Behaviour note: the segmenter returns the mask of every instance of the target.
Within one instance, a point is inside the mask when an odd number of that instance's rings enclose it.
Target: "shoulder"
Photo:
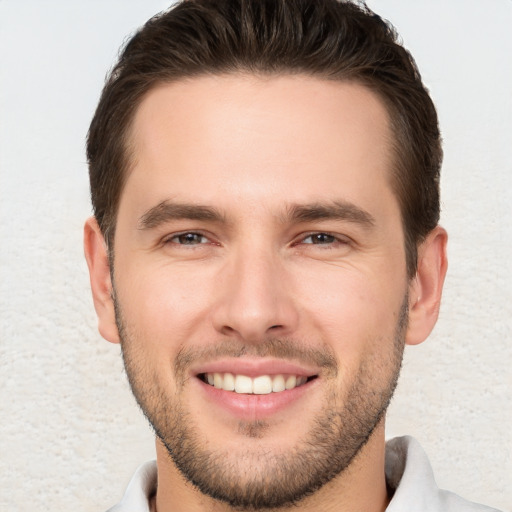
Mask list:
[[[121,502],[108,510],[107,512],[149,512],[149,499],[156,492],[157,482],[157,468],[156,461],[150,461],[140,466],[135,472],[126,489],[125,493]]]
[[[431,466],[423,449],[415,439],[409,436],[405,436],[392,439],[386,443],[386,478],[388,486],[394,493],[386,512],[404,512],[414,510],[420,512],[500,512],[492,508],[465,500],[456,494],[438,488],[436,484]]]

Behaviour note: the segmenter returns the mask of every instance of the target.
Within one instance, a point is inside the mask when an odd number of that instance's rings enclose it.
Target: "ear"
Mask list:
[[[409,321],[406,336],[406,344],[415,345],[424,341],[431,332],[435,325],[438,317],[443,286],[447,268],[446,248],[447,244],[447,232],[438,225],[427,237],[425,241],[418,247],[418,264],[416,276],[411,281],[409,287]]]
[[[112,296],[112,286],[110,270],[106,244],[102,233],[95,218],[91,217],[86,222],[84,228],[84,250],[89,270],[91,287],[93,296],[94,305],[98,318],[98,329],[103,338],[113,343],[120,343],[119,335],[115,320],[114,302]]]

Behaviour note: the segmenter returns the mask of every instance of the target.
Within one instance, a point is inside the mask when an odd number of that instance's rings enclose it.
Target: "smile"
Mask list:
[[[261,375],[253,378],[246,375],[229,373],[230,372],[223,373],[216,372],[201,374],[200,377],[204,382],[220,390],[229,391],[240,394],[252,394],[261,395],[273,393],[278,393],[300,387],[316,376],[310,377],[296,375],[277,374],[275,375]]]

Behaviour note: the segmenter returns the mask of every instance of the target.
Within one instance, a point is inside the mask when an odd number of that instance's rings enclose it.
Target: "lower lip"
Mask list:
[[[301,399],[304,395],[312,390],[319,378],[309,381],[302,385],[292,389],[279,392],[260,395],[254,394],[240,394],[235,392],[222,390],[208,384],[198,378],[197,380],[203,391],[206,396],[207,401],[223,408],[233,415],[246,420],[262,419],[267,418],[292,406]]]

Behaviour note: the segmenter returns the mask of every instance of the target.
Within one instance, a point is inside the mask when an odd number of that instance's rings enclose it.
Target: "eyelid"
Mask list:
[[[168,234],[161,239],[162,246],[168,243],[172,243],[177,246],[187,247],[186,246],[192,247],[195,246],[211,244],[216,244],[212,236],[199,230],[188,229],[190,230],[185,230]],[[205,242],[201,242],[194,244],[184,244],[176,242],[172,242],[175,238],[189,234],[192,235],[196,235],[207,240]]]
[[[331,246],[336,243],[339,243],[345,245],[352,243],[352,239],[346,235],[343,235],[324,230],[317,230],[304,233],[298,236],[294,245],[301,244],[301,243],[307,245]],[[332,243],[323,243],[316,244],[303,242],[308,238],[316,235],[326,235],[335,239]]]

